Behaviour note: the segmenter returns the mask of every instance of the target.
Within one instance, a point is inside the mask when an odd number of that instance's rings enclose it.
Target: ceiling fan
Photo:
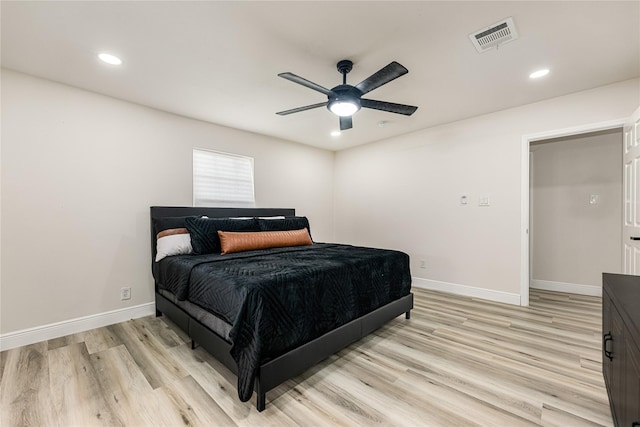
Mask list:
[[[278,76],[325,94],[328,98],[327,102],[314,104],[275,113],[281,115],[286,115],[325,106],[332,112],[340,117],[340,130],[346,130],[353,127],[351,116],[362,107],[411,116],[419,107],[361,98],[365,94],[409,72],[405,67],[394,61],[381,69],[355,86],[346,84],[346,75],[352,70],[353,64],[351,60],[342,60],[337,63],[337,69],[343,76],[343,81],[341,85],[336,86],[330,90],[324,87],[289,72],[281,73]]]

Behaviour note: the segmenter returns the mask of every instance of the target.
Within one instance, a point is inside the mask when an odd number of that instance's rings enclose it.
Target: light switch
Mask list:
[[[590,195],[589,202],[590,205],[594,205],[598,204],[599,200],[599,196],[597,195]]]
[[[490,200],[489,196],[483,196],[478,199],[478,205],[481,206],[490,206]]]

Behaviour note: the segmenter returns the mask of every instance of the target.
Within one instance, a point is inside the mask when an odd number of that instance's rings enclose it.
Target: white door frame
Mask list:
[[[520,306],[529,306],[530,268],[529,226],[530,222],[530,180],[529,161],[530,143],[536,141],[576,135],[600,131],[617,128],[622,128],[624,124],[628,121],[628,117],[619,119],[565,128],[523,135],[521,145],[521,262],[521,267]]]

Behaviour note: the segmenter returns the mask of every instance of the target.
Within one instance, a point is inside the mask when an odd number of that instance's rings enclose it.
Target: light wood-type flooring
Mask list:
[[[612,421],[601,370],[601,298],[532,290],[530,307],[526,308],[415,289],[415,308],[409,321],[401,317],[267,394],[267,409],[260,414],[255,408],[255,396],[247,404],[237,400],[235,376],[200,348],[192,351],[186,336],[164,318],[147,317],[2,352],[0,360],[1,426],[199,426],[288,426],[375,425],[418,426],[612,426]]]

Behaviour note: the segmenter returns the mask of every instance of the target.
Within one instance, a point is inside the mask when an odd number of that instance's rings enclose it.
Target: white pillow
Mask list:
[[[157,262],[168,256],[187,254],[191,254],[193,251],[191,244],[190,234],[186,228],[178,228],[172,229],[165,230],[157,234],[157,252],[155,260]]]

